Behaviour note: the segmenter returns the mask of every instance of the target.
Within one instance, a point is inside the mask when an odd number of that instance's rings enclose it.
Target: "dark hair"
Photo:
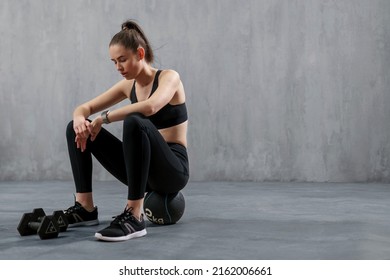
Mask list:
[[[128,20],[121,25],[121,31],[114,35],[109,45],[110,46],[117,44],[123,45],[126,48],[136,52],[138,47],[141,46],[145,49],[145,59],[148,63],[152,63],[154,59],[154,55],[150,44],[148,40],[140,26],[132,20]]]

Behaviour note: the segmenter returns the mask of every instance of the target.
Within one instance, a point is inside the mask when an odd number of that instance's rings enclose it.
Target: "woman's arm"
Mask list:
[[[76,134],[75,142],[77,143],[77,147],[84,151],[86,146],[86,141],[89,136],[91,132],[91,126],[90,122],[86,120],[89,116],[106,108],[113,105],[118,103],[123,100],[127,97],[125,93],[128,84],[126,80],[122,80],[105,92],[91,100],[82,104],[75,109],[73,113],[73,128]]]
[[[86,119],[91,115],[116,104],[127,98],[126,92],[128,81],[124,80],[121,80],[105,92],[89,101],[82,104],[76,108],[73,114],[73,117],[83,116]]]

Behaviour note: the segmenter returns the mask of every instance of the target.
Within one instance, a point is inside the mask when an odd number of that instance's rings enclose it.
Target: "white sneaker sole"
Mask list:
[[[146,229],[143,229],[143,230],[132,233],[125,236],[117,237],[111,237],[103,236],[103,235],[99,233],[95,233],[95,237],[100,240],[107,241],[113,241],[111,242],[120,241],[125,241],[131,239],[145,236],[147,233]]]

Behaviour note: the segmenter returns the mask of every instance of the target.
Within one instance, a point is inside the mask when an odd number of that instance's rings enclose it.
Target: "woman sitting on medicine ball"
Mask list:
[[[122,24],[121,29],[112,39],[109,45],[109,54],[117,70],[124,78],[105,92],[79,106],[74,110],[73,119],[69,124],[66,132],[69,154],[76,191],[75,204],[65,210],[70,226],[95,225],[99,224],[97,207],[94,205],[92,191],[92,155],[114,176],[128,187],[127,203],[124,212],[115,217],[109,226],[95,233],[96,239],[108,241],[121,241],[146,235],[145,222],[142,212],[142,208],[145,192],[153,191],[164,194],[175,193],[186,187],[189,177],[189,171],[187,150],[187,131],[188,121],[184,88],[178,73],[173,70],[160,70],[153,67],[153,52],[148,40],[139,25],[133,21],[127,21]],[[123,135],[122,142],[101,126],[123,120]],[[129,99],[132,103],[111,111],[108,108],[125,99]],[[92,120],[87,119],[92,115],[99,112],[98,116]]]

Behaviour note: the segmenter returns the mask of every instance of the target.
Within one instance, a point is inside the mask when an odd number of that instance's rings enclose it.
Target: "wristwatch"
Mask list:
[[[108,115],[110,111],[108,110],[106,110],[102,112],[101,115],[102,119],[104,124],[109,124],[110,122],[108,118]]]

